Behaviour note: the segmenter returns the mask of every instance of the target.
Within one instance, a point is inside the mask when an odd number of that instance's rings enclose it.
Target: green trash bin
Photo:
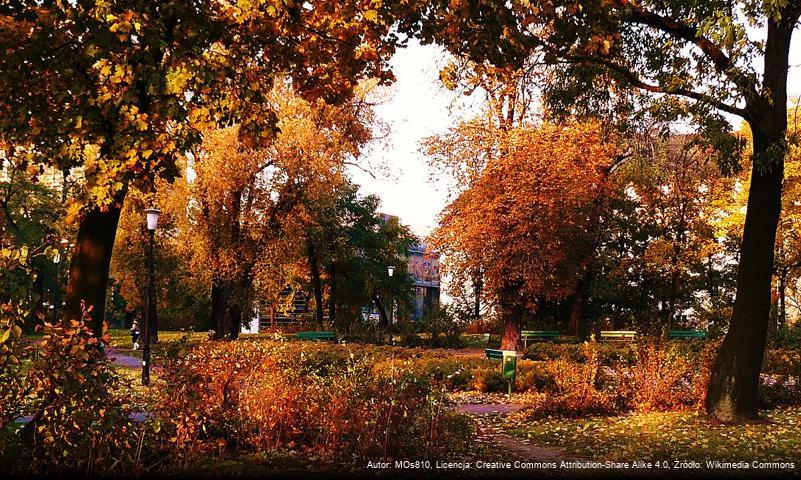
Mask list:
[[[510,396],[512,391],[514,381],[516,377],[516,367],[517,355],[516,351],[503,350],[503,353],[501,366],[502,378],[508,381],[508,389]]]

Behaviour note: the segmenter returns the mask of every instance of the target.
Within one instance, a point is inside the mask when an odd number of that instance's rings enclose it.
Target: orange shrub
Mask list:
[[[182,357],[174,359],[167,368],[162,402],[161,421],[170,432],[173,446],[183,460],[191,460],[195,455],[258,452],[266,449],[287,448],[335,458],[416,457],[422,458],[463,447],[469,438],[469,429],[464,420],[446,412],[442,406],[444,390],[427,378],[414,375],[401,368],[382,372],[376,368],[375,348],[367,348],[294,342],[204,342]]]
[[[136,438],[128,413],[113,392],[119,385],[119,379],[112,371],[104,351],[107,337],[97,338],[83,321],[72,321],[67,324],[45,325],[44,334],[38,343],[27,346],[23,355],[32,362],[23,379],[24,390],[20,394],[24,403],[23,411],[32,418],[8,437],[16,443],[17,458],[7,458],[11,463],[11,470],[26,474],[56,472],[62,475],[80,472],[104,474],[125,472],[130,473],[138,469],[135,450]]]
[[[583,360],[580,364],[566,360],[554,360],[542,362],[542,367],[551,382],[544,388],[551,394],[535,409],[538,414],[556,414],[568,416],[575,416],[610,413],[616,409],[612,396],[601,387],[603,374],[600,358],[594,344],[585,344],[582,349]]]

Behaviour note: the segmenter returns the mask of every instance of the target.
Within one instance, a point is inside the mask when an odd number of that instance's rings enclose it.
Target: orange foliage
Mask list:
[[[582,264],[586,261],[591,242],[589,232],[597,204],[604,191],[606,171],[614,161],[615,145],[604,139],[597,124],[570,123],[563,125],[546,124],[537,127],[527,126],[509,130],[508,146],[502,146],[500,158],[490,159],[478,178],[446,208],[442,215],[440,226],[432,237],[436,246],[458,262],[449,266],[455,275],[477,269],[484,272],[487,296],[491,298],[508,285],[516,285],[522,300],[536,296],[559,298],[570,293]]]

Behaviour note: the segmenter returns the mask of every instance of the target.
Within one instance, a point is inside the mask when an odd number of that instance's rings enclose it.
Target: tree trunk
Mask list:
[[[788,273],[785,269],[783,269],[778,279],[779,283],[778,288],[779,292],[779,308],[776,329],[777,330],[784,326],[786,323],[786,289]]]
[[[334,266],[330,265],[328,268],[329,296],[328,301],[328,315],[329,325],[334,326],[336,318],[336,293],[335,273]]]
[[[307,252],[310,269],[315,305],[315,318],[321,331],[324,328],[322,290],[319,265],[314,245],[309,241],[307,244]]]
[[[481,302],[481,298],[483,287],[483,280],[481,271],[476,271],[473,276],[472,283],[474,296],[473,315],[473,319],[477,320],[480,318]]]
[[[729,329],[715,360],[708,388],[706,407],[708,414],[721,421],[728,422],[758,417],[758,400],[757,391],[768,329],[771,303],[772,277],[776,231],[781,208],[781,195],[784,156],[774,154],[772,159],[767,158],[771,149],[775,149],[784,141],[784,128],[771,136],[767,136],[754,129],[754,162],[737,277],[737,293]],[[768,162],[773,162],[767,171],[759,166]]]
[[[272,303],[270,306],[270,321],[271,331],[275,331],[276,326],[275,319],[275,307]]]
[[[242,309],[238,303],[232,303],[228,306],[227,313],[228,317],[229,335],[229,339],[234,340],[238,339],[238,338],[242,323]]]
[[[91,328],[96,335],[101,335],[104,321],[106,292],[109,269],[121,209],[122,199],[119,199],[118,204],[110,207],[105,212],[95,208],[86,213],[81,221],[72,257],[63,314],[63,321],[82,319],[82,301],[86,308],[91,307]]]
[[[215,326],[215,331],[214,338],[219,340],[224,339],[230,328],[227,323],[226,307],[225,290],[221,282],[217,280],[212,280],[211,297],[211,312],[212,322]]]
[[[389,326],[389,319],[385,309],[378,295],[373,295],[373,300],[375,304],[379,314],[379,324],[386,330]]]
[[[516,350],[520,342],[521,332],[522,309],[517,306],[508,306],[503,309],[502,315],[504,328],[501,344],[501,350]]]
[[[749,122],[753,137],[752,176],[737,275],[737,292],[730,326],[714,362],[707,393],[706,408],[709,415],[721,421],[734,421],[758,417],[758,393],[759,377],[767,338],[770,310],[774,252],[778,221],[781,211],[781,196],[786,150],[787,108],[787,79],[790,43],[799,14],[797,4],[790,2],[782,10],[780,19],[771,18],[767,21],[762,96],[758,99],[747,99],[746,107],[751,115]]]

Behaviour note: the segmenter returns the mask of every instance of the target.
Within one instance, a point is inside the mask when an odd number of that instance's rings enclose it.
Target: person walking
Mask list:
[[[141,334],[141,329],[138,320],[134,320],[133,324],[130,330],[132,339],[133,350],[137,350],[139,346],[138,341]]]

